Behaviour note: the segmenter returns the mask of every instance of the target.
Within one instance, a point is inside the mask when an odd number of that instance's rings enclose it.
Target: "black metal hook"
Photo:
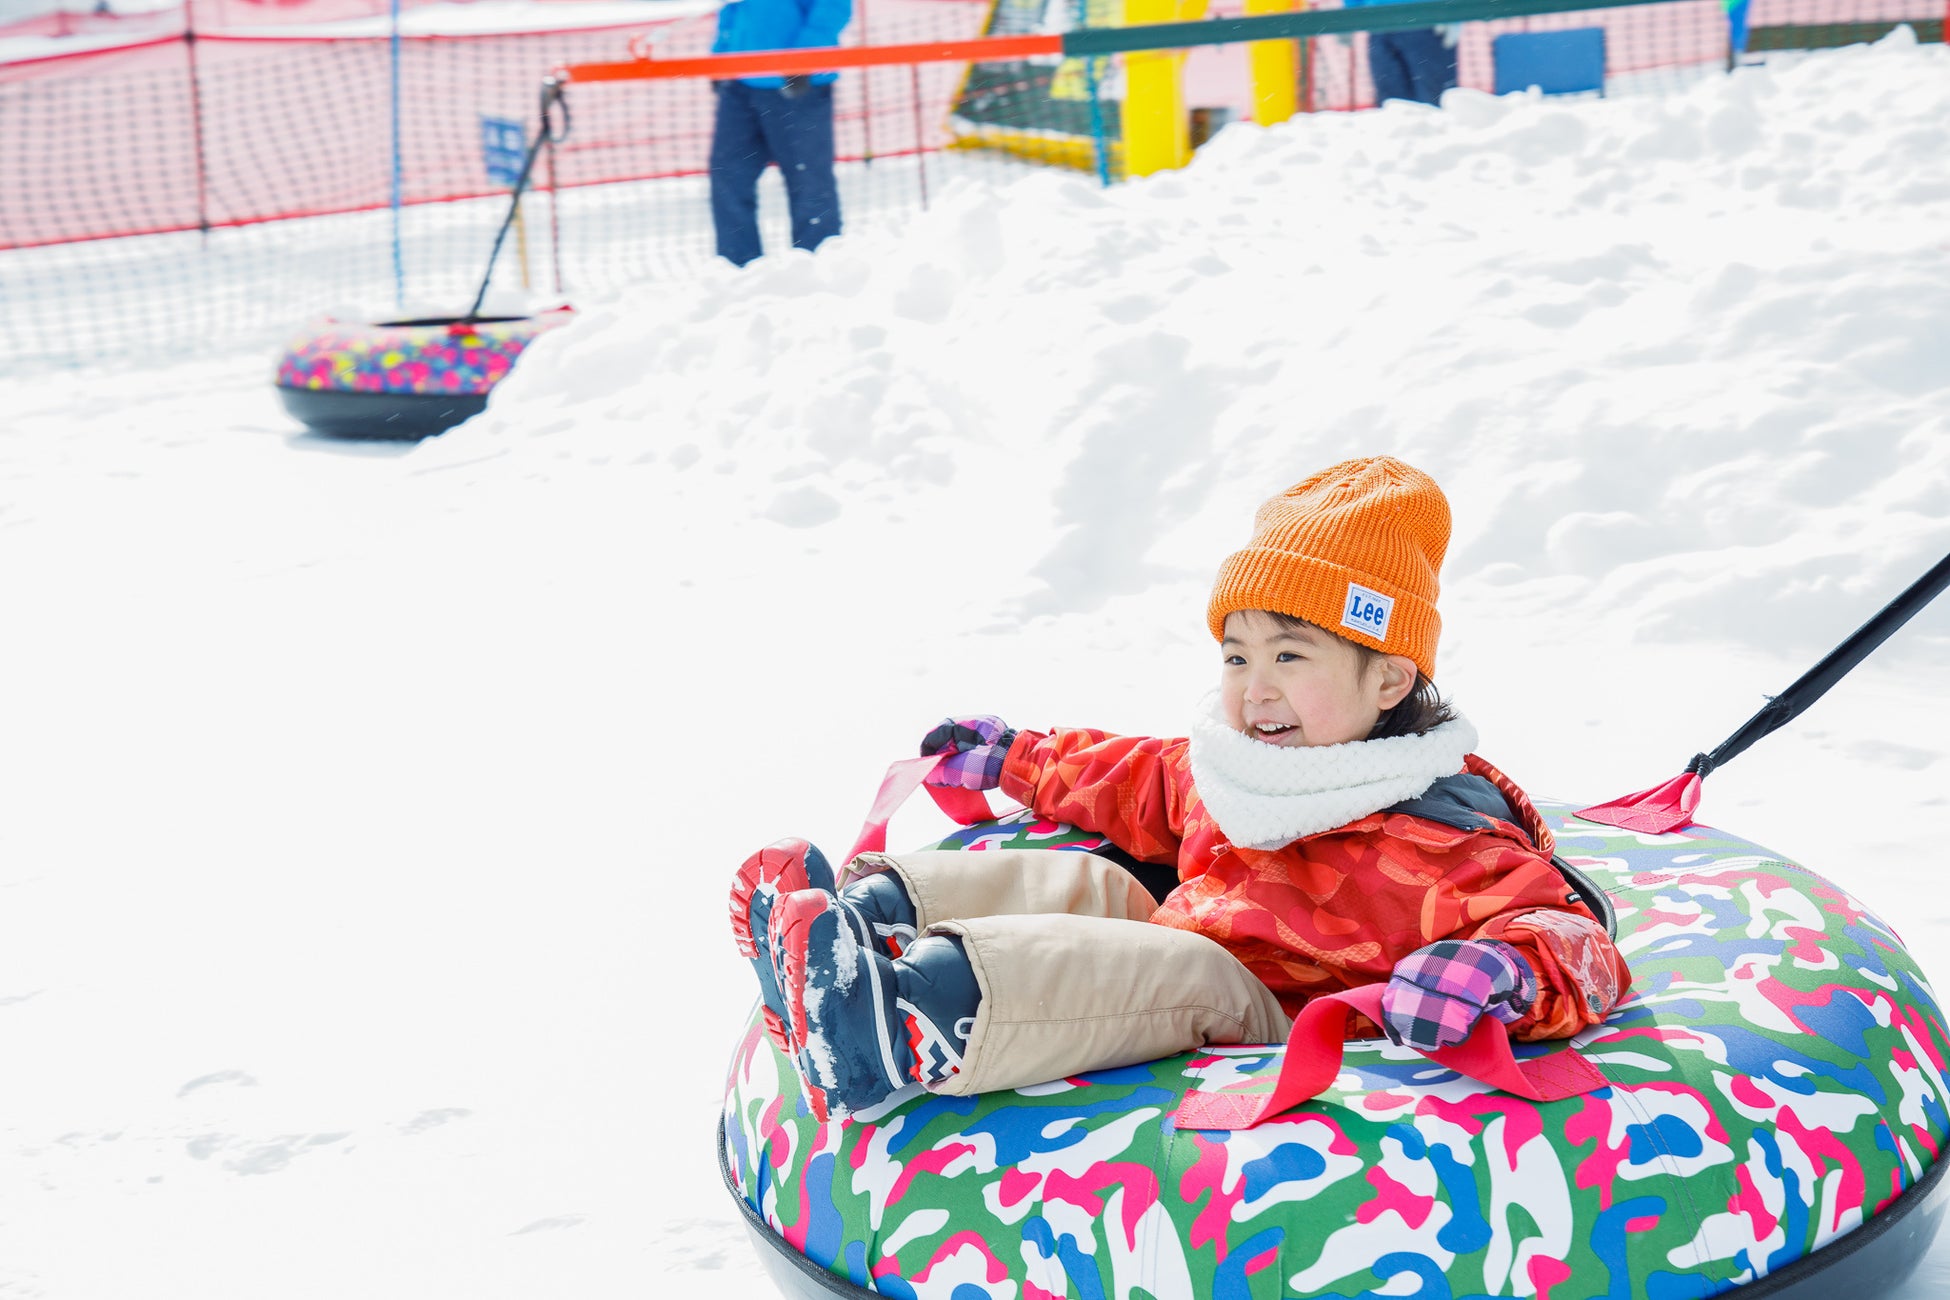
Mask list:
[[[555,75],[543,80],[540,102],[540,123],[514,187],[509,209],[496,235],[482,282],[471,307],[461,321],[471,322],[478,319],[505,237],[517,214],[521,198],[529,183],[536,159],[545,145],[559,143],[568,137],[571,121],[564,80]],[[559,131],[554,125],[553,111],[559,106],[561,119]]]

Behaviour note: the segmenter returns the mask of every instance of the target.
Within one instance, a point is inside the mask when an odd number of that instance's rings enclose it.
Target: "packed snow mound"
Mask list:
[[[646,461],[678,476],[760,460],[775,466],[775,487],[736,506],[787,527],[818,531],[849,510],[998,498],[1071,526],[1024,562],[1026,612],[1071,611],[1170,575],[1183,557],[1223,555],[1264,491],[1334,457],[1390,450],[1423,465],[1475,507],[1459,520],[1449,581],[1490,583],[1516,618],[1547,609],[1661,639],[1731,637],[1805,651],[1950,549],[1950,156],[1950,52],[1900,31],[1883,42],[1706,80],[1672,98],[1570,102],[1453,91],[1440,110],[1396,102],[1374,115],[1317,114],[1269,129],[1229,126],[1186,171],[1108,190],[1066,174],[956,190],[903,232],[866,234],[590,304],[579,323],[535,346],[481,419],[420,454],[470,458],[485,445],[534,443],[575,459]],[[1911,646],[1931,654],[1950,646],[1950,618],[1938,612]]]

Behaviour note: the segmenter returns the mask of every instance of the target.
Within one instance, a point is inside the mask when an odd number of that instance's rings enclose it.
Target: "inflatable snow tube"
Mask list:
[[[307,327],[286,346],[278,364],[275,384],[286,411],[314,431],[341,437],[413,440],[440,433],[484,410],[490,393],[536,336],[569,321],[572,310],[563,306],[531,317],[440,318],[370,323],[342,321],[327,317]]]
[[[1883,1294],[1913,1271],[1946,1207],[1939,1148],[1950,1128],[1945,1026],[1932,991],[1892,930],[1831,883],[1752,844],[1702,826],[1655,837],[1577,820],[1564,806],[1543,806],[1563,856],[1610,894],[1637,988],[1606,1022],[1574,1040],[1610,1083],[1586,1095],[1539,1104],[1496,1091],[1383,1041],[1350,1043],[1336,1084],[1317,1098],[1245,1132],[1179,1130],[1171,1119],[1187,1092],[1274,1078],[1280,1047],[1225,1047],[968,1099],[904,1092],[880,1109],[824,1126],[812,1120],[791,1066],[753,1016],[729,1070],[720,1134],[720,1168],[770,1273],[786,1294],[810,1300],[875,1294],[922,1300],[1273,1300],[1289,1298],[1538,1296],[1540,1300],[1681,1300],[1718,1295],[1789,1300]],[[1101,841],[1025,814],[959,831],[938,847],[1095,847]],[[1557,1048],[1519,1044],[1520,1058]]]

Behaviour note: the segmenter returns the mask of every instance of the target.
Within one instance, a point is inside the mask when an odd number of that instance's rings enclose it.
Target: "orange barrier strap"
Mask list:
[[[649,59],[570,65],[555,74],[563,81],[573,83],[688,77],[723,79],[760,75],[803,75],[854,67],[935,62],[983,62],[1063,54],[1062,34],[1030,34],[914,44],[751,52],[667,60]]]
[[[800,75],[857,67],[934,62],[991,62],[1047,55],[1069,58],[1101,58],[1134,51],[1187,49],[1199,46],[1292,39],[1359,31],[1394,31],[1428,27],[1435,24],[1500,19],[1566,11],[1567,0],[1408,0],[1398,3],[1125,26],[1080,28],[1067,33],[980,37],[951,42],[739,53],[673,60],[639,59],[614,63],[572,65],[555,73],[562,82],[616,81],[679,77],[733,78],[768,75]],[[1653,5],[1667,0],[1579,0],[1577,11]]]
[[[1438,24],[1502,19],[1565,11],[1570,0],[1409,0],[1399,3],[1124,26],[1079,28],[1066,33],[971,38],[952,42],[740,53],[674,60],[639,59],[616,63],[572,65],[554,74],[563,81],[586,82],[678,77],[734,78],[759,75],[797,75],[858,67],[931,62],[991,62],[1047,55],[1069,58],[1102,58],[1135,51],[1188,49],[1200,46],[1293,39],[1352,32],[1409,30]],[[1577,11],[1643,6],[1668,0],[1578,0]]]

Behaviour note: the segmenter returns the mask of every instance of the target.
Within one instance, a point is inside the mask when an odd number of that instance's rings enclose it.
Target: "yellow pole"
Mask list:
[[[1248,51],[1252,88],[1253,120],[1262,127],[1288,120],[1298,111],[1298,42],[1291,39],[1248,43]],[[1306,9],[1306,0],[1244,0],[1244,13],[1249,16]]]
[[[1122,106],[1122,135],[1126,176],[1141,176],[1184,166],[1190,159],[1189,127],[1182,82],[1184,51],[1164,50],[1131,52],[1123,55],[1125,88]],[[1124,24],[1133,25],[1197,20],[1204,16],[1205,0],[1123,0]]]

